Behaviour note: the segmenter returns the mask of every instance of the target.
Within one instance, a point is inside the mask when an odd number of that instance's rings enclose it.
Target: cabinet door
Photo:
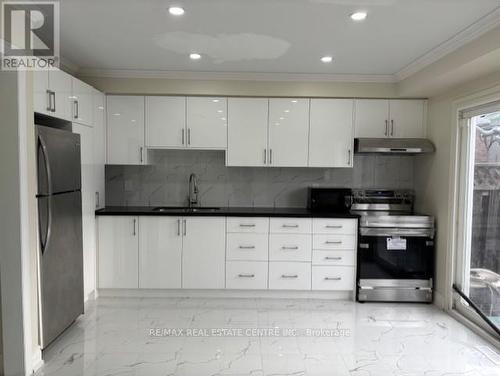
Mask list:
[[[42,70],[38,71],[33,71],[33,84],[34,104],[34,112],[44,114],[51,115],[50,106],[49,100],[50,100],[48,91],[49,89],[49,74],[48,70]]]
[[[134,216],[100,216],[98,219],[98,238],[99,242],[98,263],[98,284],[99,288],[138,288],[138,218]]]
[[[72,76],[60,70],[51,70],[49,73],[49,89],[54,92],[54,101],[53,105],[56,110],[52,112],[52,116],[71,121],[72,119],[72,105],[73,101],[72,96]]]
[[[93,113],[93,88],[89,85],[75,78],[72,78],[73,105],[72,108],[72,121],[91,126],[93,125],[93,121],[92,117]]]
[[[309,156],[309,167],[352,167],[353,149],[354,145],[353,122],[353,113],[354,101],[350,99],[311,99],[310,112]]]
[[[103,208],[105,205],[105,165],[106,161],[105,154],[106,135],[105,118],[105,95],[97,90],[93,90],[93,110],[94,154],[95,196],[96,209]]]
[[[425,100],[390,100],[390,136],[398,138],[421,138],[425,137],[424,118],[424,110]]]
[[[267,166],[267,153],[268,105],[268,99],[262,98],[228,98],[228,147],[226,155],[226,166]]]
[[[140,243],[139,248],[139,288],[181,288],[182,237],[180,217],[156,216],[141,216],[139,220]]]
[[[360,99],[355,101],[355,138],[380,138],[389,136],[389,100],[371,99]]]
[[[308,145],[309,121],[309,99],[271,98],[269,102],[269,165],[279,167],[306,167],[308,160]]]
[[[186,97],[149,96],[145,98],[146,108],[145,116],[146,120],[146,146],[152,148],[168,148],[170,147],[179,148],[187,146],[187,136],[185,128],[185,122],[186,114],[185,107]]]
[[[96,266],[95,247],[96,243],[95,230],[95,176],[94,172],[93,129],[87,126],[73,123],[72,128],[74,133],[80,134],[81,177],[82,216],[82,233],[83,253],[84,275],[84,296],[86,297],[95,290],[95,274]]]
[[[197,148],[218,149],[227,149],[227,98],[205,97],[187,97],[187,143],[189,147]]]
[[[220,289],[225,287],[225,218],[221,217],[185,217],[183,220],[183,233],[182,278],[182,287],[190,289]]]
[[[107,158],[108,164],[127,164],[136,165],[145,163],[144,140],[144,97],[140,96],[107,96]]]

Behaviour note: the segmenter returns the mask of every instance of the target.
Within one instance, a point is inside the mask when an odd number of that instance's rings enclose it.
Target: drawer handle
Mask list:
[[[300,226],[297,224],[283,224],[282,227],[285,228],[297,228]]]
[[[253,224],[241,224],[238,226],[243,227],[254,227],[257,225]]]
[[[344,227],[341,225],[325,225],[326,228],[335,229],[339,229]]]
[[[343,278],[339,277],[325,277],[324,280],[327,281],[339,281]]]
[[[298,275],[297,274],[293,275],[290,275],[284,274],[280,277],[286,279],[294,279],[298,278]]]
[[[255,274],[238,274],[238,277],[241,278],[254,278],[255,276]]]
[[[328,256],[323,259],[327,260],[342,260],[342,257],[328,257]]]
[[[240,245],[239,248],[240,249],[254,249],[257,247],[253,246],[244,246]]]
[[[325,241],[325,244],[342,244],[342,241]]]
[[[297,246],[284,246],[280,249],[285,250],[297,250],[300,248]]]

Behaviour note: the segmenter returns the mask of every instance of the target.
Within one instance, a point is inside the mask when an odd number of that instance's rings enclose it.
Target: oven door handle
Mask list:
[[[416,237],[424,237],[433,238],[436,231],[432,228],[360,228],[360,236],[393,236]]]

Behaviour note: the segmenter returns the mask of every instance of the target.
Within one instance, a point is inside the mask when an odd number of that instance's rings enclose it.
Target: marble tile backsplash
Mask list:
[[[414,188],[414,157],[407,156],[355,155],[353,169],[297,168],[225,167],[225,153],[221,151],[198,151],[157,150],[149,152],[150,165],[144,166],[106,165],[106,206],[183,206],[187,204],[188,182],[190,173],[197,173],[199,183],[201,206],[289,207],[305,207],[307,203],[307,188],[311,186],[326,187],[377,188]]]

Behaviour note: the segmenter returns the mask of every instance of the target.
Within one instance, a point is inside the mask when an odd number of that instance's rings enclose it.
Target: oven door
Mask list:
[[[358,281],[363,280],[428,280],[433,278],[434,268],[434,229],[361,228],[358,249]]]

